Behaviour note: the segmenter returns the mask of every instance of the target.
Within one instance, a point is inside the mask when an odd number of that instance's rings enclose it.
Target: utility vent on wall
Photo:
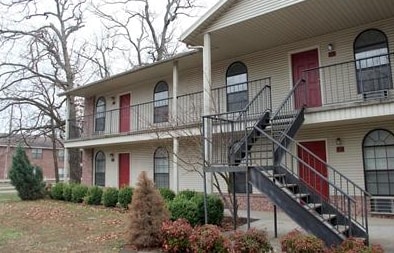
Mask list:
[[[394,198],[388,197],[372,197],[371,200],[371,213],[388,214],[394,214]]]
[[[366,100],[380,99],[384,99],[388,97],[388,90],[381,90],[377,91],[367,92],[363,93],[363,99]]]

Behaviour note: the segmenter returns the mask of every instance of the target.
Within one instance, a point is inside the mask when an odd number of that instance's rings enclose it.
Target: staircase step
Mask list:
[[[336,216],[335,214],[322,214],[321,216],[324,220],[329,221],[337,217]]]
[[[318,208],[322,207],[322,204],[320,203],[309,203],[305,205],[308,209],[315,210]]]
[[[294,194],[296,198],[301,199],[309,196],[309,194],[305,193],[296,193],[298,194]]]

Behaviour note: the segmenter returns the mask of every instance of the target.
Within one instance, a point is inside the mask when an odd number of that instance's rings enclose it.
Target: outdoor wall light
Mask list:
[[[330,52],[334,51],[334,47],[332,43],[329,43],[327,47],[328,51]]]
[[[112,163],[114,160],[114,155],[115,154],[111,153],[109,155],[111,159]]]
[[[336,140],[336,145],[340,146],[341,144],[342,146],[342,142],[341,138],[338,137]]]
[[[112,104],[115,105],[116,101],[116,99],[113,95],[111,98],[112,100]]]

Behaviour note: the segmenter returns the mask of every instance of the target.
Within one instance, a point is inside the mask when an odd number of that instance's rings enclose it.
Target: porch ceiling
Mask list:
[[[394,16],[394,5],[392,0],[308,0],[297,4],[260,16],[217,30],[209,31],[211,33],[212,53],[215,60],[220,60],[226,58],[245,54],[255,51],[262,50],[289,43],[329,33],[364,24],[388,18]],[[192,37],[187,39],[186,43],[197,45],[203,45],[203,37],[201,34],[197,37]]]

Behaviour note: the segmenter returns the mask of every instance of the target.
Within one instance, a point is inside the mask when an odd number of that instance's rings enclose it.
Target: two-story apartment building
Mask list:
[[[253,208],[266,208],[256,199],[267,196],[284,209],[282,205],[296,199],[301,209],[316,211],[318,199],[326,210],[334,210],[337,220],[335,231],[339,231],[340,221],[355,221],[356,225],[346,225],[348,236],[365,227],[366,208],[376,213],[394,213],[394,92],[393,88],[394,6],[390,0],[330,0],[286,0],[282,1],[222,0],[211,9],[182,36],[183,43],[201,49],[177,55],[172,58],[110,77],[69,91],[64,94],[85,98],[85,114],[75,119],[68,119],[69,129],[76,127],[80,130],[77,135],[69,135],[65,144],[65,148],[81,148],[83,152],[83,179],[85,183],[110,186],[134,185],[138,174],[143,170],[148,171],[158,187],[168,187],[176,191],[184,189],[204,190],[202,175],[207,175],[208,191],[212,190],[212,172],[235,172],[236,191],[254,197]],[[321,209],[316,219],[326,220]],[[304,218],[296,207],[290,210]],[[371,201],[366,201],[367,194],[371,194]],[[306,195],[315,201],[303,199]],[[247,181],[252,183],[252,187],[246,186]],[[363,218],[359,223],[357,215]]]
[[[27,156],[32,164],[41,168],[43,173],[44,181],[53,182],[55,181],[54,159],[52,143],[50,139],[43,137],[32,138],[28,137],[23,138],[22,136],[16,135],[18,136],[4,137],[0,138],[0,180],[9,180],[8,174],[11,167],[14,153],[17,146],[20,145],[24,148]],[[59,180],[64,180],[68,178],[64,168],[64,149],[59,144],[56,150],[57,154],[57,160],[59,172]]]

